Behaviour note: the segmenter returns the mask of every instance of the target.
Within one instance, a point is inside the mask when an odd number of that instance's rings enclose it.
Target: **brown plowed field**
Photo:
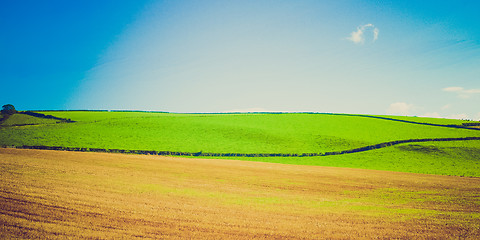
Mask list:
[[[254,239],[308,239],[411,238],[427,239],[462,238],[478,239],[480,235],[480,179],[340,168],[288,165],[228,160],[214,160],[132,155],[8,149],[0,149],[0,238],[126,238]]]

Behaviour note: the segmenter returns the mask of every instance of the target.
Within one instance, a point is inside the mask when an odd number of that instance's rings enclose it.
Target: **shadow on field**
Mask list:
[[[446,152],[442,150],[442,149],[435,146],[425,146],[414,144],[410,145],[397,146],[399,147],[397,148],[403,151],[417,152],[427,154],[433,154],[431,153],[440,154],[445,154]]]

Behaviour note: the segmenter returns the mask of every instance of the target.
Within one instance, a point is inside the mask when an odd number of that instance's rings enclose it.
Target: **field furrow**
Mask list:
[[[355,169],[292,165],[213,159],[191,159],[155,156],[10,149],[0,149],[0,166],[2,170],[0,191],[1,203],[0,207],[1,237],[48,238],[183,238],[226,238],[249,239],[281,238],[312,239],[326,238],[335,239],[368,238],[376,237],[383,238],[459,238],[474,239],[480,236],[478,220],[480,216],[480,179]]]

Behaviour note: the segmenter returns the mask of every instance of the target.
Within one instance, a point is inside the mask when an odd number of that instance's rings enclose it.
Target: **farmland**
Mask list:
[[[358,117],[311,114],[190,114],[108,112],[46,112],[62,118],[69,118],[78,122],[69,124],[44,125],[33,127],[5,128],[0,133],[2,145],[36,145],[81,147],[115,149],[138,149],[147,150],[197,152],[201,151],[208,152],[273,153],[311,153],[350,149],[378,143],[403,139],[450,137],[461,137],[480,136],[480,131],[467,130],[408,124],[377,119],[371,119]]]
[[[0,187],[0,238],[152,238],[178,238],[210,239],[214,238],[261,239],[269,238],[312,239],[411,238],[453,238],[476,239],[480,234],[480,178],[480,131],[461,127],[465,121],[443,119],[335,114],[290,113],[286,114],[178,114],[172,113],[59,111],[40,113],[57,117],[53,119],[15,113],[0,124],[0,151],[1,182]],[[178,157],[71,151],[80,148],[86,151],[113,149],[159,151],[230,153],[307,154],[287,157],[199,157]],[[450,138],[456,141],[432,141],[404,143],[360,152],[334,155],[308,156],[309,153],[337,152],[391,141]],[[51,147],[70,151],[52,151],[21,149],[24,145]]]
[[[343,167],[395,171],[417,173],[462,176],[480,177],[480,141],[457,141],[453,142],[435,142],[404,144],[396,146],[368,151],[351,154],[329,156],[315,157],[262,158],[238,157],[230,158],[220,157],[224,159],[239,159],[247,161],[256,161],[291,164],[320,166]]]
[[[478,197],[480,182],[479,178],[469,178],[356,169],[307,166],[227,160],[178,158],[155,156],[10,149],[0,149],[1,186],[0,238],[147,238],[185,238],[200,239],[223,238],[250,239],[280,238],[297,239],[356,239],[377,237],[382,238],[419,238],[424,239],[449,238],[476,239],[480,234],[479,230],[480,204]]]
[[[0,126],[8,127],[20,125],[35,125],[50,124],[54,124],[59,122],[58,120],[52,119],[45,119],[31,116],[24,114],[15,114],[9,117],[4,121],[0,118],[0,122],[1,120],[2,122]]]
[[[320,153],[331,151],[342,151],[390,141],[410,139],[480,137],[480,131],[476,130],[414,124],[375,118],[350,115],[316,114],[298,113],[292,114],[196,114],[153,113],[143,112],[101,112],[61,111],[41,113],[63,118],[73,119],[74,123],[42,124],[30,126],[4,127],[0,129],[0,145],[9,146],[52,146],[111,149],[223,153],[272,153],[287,154]],[[353,154],[317,157],[276,157],[268,158],[260,157],[248,158],[236,157],[236,159],[294,164],[360,168],[434,174],[465,176],[480,176],[479,140],[469,141],[410,143],[387,148]],[[396,119],[416,122],[449,125],[460,125],[465,122],[460,120],[405,117],[395,117]]]

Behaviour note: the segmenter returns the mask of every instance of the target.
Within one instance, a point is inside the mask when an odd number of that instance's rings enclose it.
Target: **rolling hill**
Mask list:
[[[0,128],[0,166],[0,238],[56,239],[101,238],[201,239],[224,238],[247,239],[369,239],[373,238],[402,239],[441,239],[446,238],[479,239],[480,142],[478,130],[462,127],[463,121],[402,117],[337,114],[186,114],[131,112],[76,112],[41,112],[64,120],[60,121],[23,114],[13,115]],[[227,153],[236,152],[244,155],[232,157],[193,156],[189,158],[130,154],[100,153],[95,151],[112,152],[131,149],[130,153],[158,154],[163,151]],[[340,155],[298,156],[243,157],[249,153],[324,153],[334,151]],[[360,152],[340,154],[344,150],[407,139],[428,141],[408,142]],[[47,151],[32,149],[14,149],[35,147],[70,151]],[[447,138],[455,141],[433,141]]]
[[[245,160],[264,161],[297,164],[358,167],[363,168],[454,175],[478,176],[480,140],[449,142],[436,142],[406,143],[387,148],[342,156],[298,157],[279,157],[283,155],[322,154],[328,152],[339,152],[399,140],[480,137],[480,130],[460,127],[466,121],[409,117],[393,117],[362,115],[295,113],[270,114],[264,113],[238,114],[188,114],[144,112],[60,111],[41,113],[64,119],[71,119],[76,122],[65,124],[42,123],[32,126],[4,127],[0,130],[0,146],[52,146],[61,147],[183,152],[190,153],[216,153],[221,154],[238,153],[237,159],[241,159],[244,154],[278,154],[275,158],[253,157]],[[413,162],[423,163],[417,166]],[[9,126],[15,125],[12,121]]]

